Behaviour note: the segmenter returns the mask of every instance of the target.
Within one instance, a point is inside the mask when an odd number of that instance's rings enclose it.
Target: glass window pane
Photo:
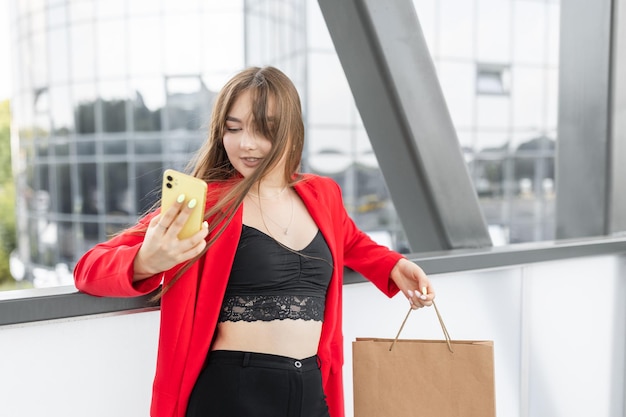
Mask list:
[[[76,128],[76,132],[79,134],[91,134],[96,132],[96,98],[95,87],[91,84],[76,84],[73,89],[74,101],[74,113]]]
[[[193,76],[194,77],[169,77],[166,81],[167,117],[167,128],[171,131],[180,129],[197,131],[205,123],[211,110],[210,106],[213,100],[214,93],[208,89],[201,78]]]
[[[179,15],[169,15],[164,22],[163,45],[165,56],[165,70],[167,74],[192,73],[200,74],[200,57],[202,49],[200,43],[199,19],[195,16]]]
[[[545,97],[546,73],[542,68],[524,68],[519,66],[514,70],[512,91],[515,93],[512,95],[513,103],[513,124],[516,129],[541,128],[546,128],[546,102]]]
[[[103,132],[119,132],[126,131],[127,127],[126,118],[126,104],[128,100],[128,89],[125,81],[114,81],[106,82],[100,82],[99,88],[102,108]]]
[[[94,19],[95,12],[94,7],[95,5],[93,0],[72,0],[69,2],[70,10],[70,18],[72,22],[90,21]]]
[[[135,76],[144,75],[154,75],[162,73],[162,53],[161,18],[158,16],[135,17],[128,28],[129,32],[128,44],[129,50],[129,72]],[[200,50],[193,53],[200,53]]]
[[[177,0],[175,1],[165,1],[163,4],[163,9],[165,14],[171,13],[190,12],[196,12],[199,10],[200,4],[199,0]]]
[[[50,106],[50,95],[47,88],[43,88],[35,91],[34,98],[34,110],[33,114],[34,130],[34,135],[40,137],[45,137],[49,135],[51,131]]]
[[[462,62],[444,61],[437,64],[437,70],[438,76],[450,115],[456,127],[471,126],[474,124],[475,96],[474,81],[474,76],[475,68],[473,63],[469,62]]]
[[[310,104],[307,117],[310,124],[351,124],[354,105],[351,92],[338,58],[335,54],[328,54],[312,53],[309,57],[309,72],[308,87]]]
[[[126,58],[127,54],[126,47],[127,42],[126,38],[125,23],[123,20],[108,20],[98,22],[96,27],[97,31],[98,71],[100,77],[113,77],[125,75],[127,65]]]
[[[54,141],[54,152],[55,156],[60,157],[68,157],[70,154],[70,146],[69,142],[67,138],[60,137],[56,137]]]
[[[511,31],[510,27],[511,23],[511,3],[506,1],[498,0],[477,0],[477,42],[477,57],[479,61],[509,63],[511,60]]]
[[[474,6],[473,2],[453,0],[440,0],[440,26],[439,30],[440,44],[440,49],[438,52],[441,56],[457,58],[473,58],[474,54],[474,20],[467,17],[473,15],[473,10]]]
[[[560,27],[560,2],[555,2],[553,3],[548,3],[547,6],[548,31],[547,35],[548,39],[547,46],[548,51],[547,54],[548,64],[551,66],[558,66],[559,62]]]
[[[60,164],[56,166],[56,174],[57,190],[56,195],[58,207],[58,212],[66,214],[72,214],[72,195],[71,184],[70,167],[66,164]]]
[[[547,37],[546,29],[547,9],[545,2],[537,2],[519,1],[515,3],[514,22],[514,33],[513,54],[515,63],[534,64],[543,64],[545,60]]]
[[[234,13],[210,11],[202,15],[201,28],[201,33],[203,44],[200,55],[202,60],[201,64],[204,71],[228,71],[230,76],[235,69],[241,68],[245,65],[244,58],[244,21],[241,11],[234,12]],[[228,42],[223,41],[228,38]]]
[[[312,172],[324,175],[330,175],[345,172],[352,165],[354,158],[352,147],[352,134],[350,129],[329,129],[318,127],[311,127],[308,132],[308,154],[307,163]]]
[[[48,85],[48,69],[47,48],[46,50],[47,43],[45,33],[40,33],[32,35],[30,48],[25,51],[31,50],[32,66],[26,68],[31,71],[32,76],[32,80],[35,86],[43,86]]]
[[[61,87],[52,87],[50,90],[52,124],[54,129],[55,135],[66,135],[74,130],[74,114],[68,85]]]
[[[67,4],[64,3],[52,6],[47,9],[47,13],[48,27],[51,28],[63,27],[67,26],[68,12]]]
[[[92,24],[79,24],[71,27],[70,38],[72,52],[70,56],[71,60],[72,76],[74,81],[92,81],[95,77],[95,54],[94,29]]]
[[[493,128],[505,129],[509,127],[511,119],[510,108],[511,99],[507,96],[478,96],[476,102],[477,124],[478,129]]]
[[[162,110],[165,104],[165,88],[163,79],[153,78],[155,79],[137,79],[132,81],[131,89],[134,95],[133,105],[134,131],[160,131],[162,127],[161,124],[161,118]]]
[[[78,254],[76,252],[76,234],[74,228],[74,224],[71,222],[58,222],[59,255],[59,261],[68,264],[73,264],[77,258]],[[64,271],[71,275],[71,271]]]
[[[81,157],[93,157],[96,152],[95,142],[91,140],[87,141],[78,141],[76,144],[77,150],[77,154],[79,159],[85,159]]]
[[[97,0],[96,4],[98,16],[99,19],[115,18],[119,18],[124,16],[126,9],[127,0]]]
[[[162,178],[163,166],[162,162],[140,162],[136,164],[137,174],[136,182],[137,196],[137,206],[139,209],[139,214],[143,214],[149,211],[160,198],[161,178]]]
[[[97,171],[97,167],[95,163],[78,164],[78,169],[79,175],[78,179],[80,184],[80,198],[81,202],[80,207],[80,213],[87,215],[95,215],[102,212],[102,203],[100,200],[100,196],[99,189],[100,185],[98,181]],[[98,238],[93,233],[90,237]]]
[[[308,29],[307,33],[308,39],[308,47],[312,49],[317,49],[334,51],[334,45],[320,8],[316,2],[305,2],[306,6],[307,24]]]
[[[128,142],[125,138],[120,140],[107,140],[103,142],[104,154],[107,155],[125,155],[128,153],[127,148],[127,144]]]
[[[162,153],[162,143],[160,138],[158,139],[135,139],[135,153],[138,155],[148,155],[152,154],[159,155]]]
[[[152,0],[133,0],[128,2],[128,10],[131,15],[137,15],[156,14],[161,11],[161,2]]]
[[[69,78],[69,59],[68,46],[69,40],[68,35],[68,31],[66,27],[61,27],[51,31],[50,30],[48,40],[48,50],[51,55],[50,64],[50,83],[53,85],[67,82]]]
[[[129,193],[128,165],[125,161],[121,163],[108,163],[104,165],[105,179],[105,202],[106,214],[113,215],[130,214]]]

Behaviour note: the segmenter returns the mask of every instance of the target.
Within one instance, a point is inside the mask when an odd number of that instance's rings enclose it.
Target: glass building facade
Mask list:
[[[14,160],[18,190],[18,255],[25,268],[25,277],[45,286],[69,282],[74,262],[89,248],[131,224],[158,201],[161,173],[166,168],[184,169],[191,155],[204,141],[214,95],[234,72],[248,65],[275,65],[291,76],[302,97],[306,128],[305,171],[331,176],[341,185],[349,212],[362,229],[401,252],[410,251],[331,40],[316,1],[286,0],[32,0],[14,1],[11,15],[15,81],[12,102],[15,137]],[[493,228],[495,243],[510,243],[554,238],[554,153],[557,111],[559,4],[558,0],[413,0],[435,62],[446,99],[488,224]]]

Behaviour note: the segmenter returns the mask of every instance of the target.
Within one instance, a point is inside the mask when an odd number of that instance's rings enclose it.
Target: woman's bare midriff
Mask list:
[[[211,350],[226,350],[245,351],[278,355],[299,359],[303,359],[317,354],[318,345],[320,338],[322,326],[322,321],[288,320],[261,321],[247,322],[243,321],[218,323],[216,334]]]

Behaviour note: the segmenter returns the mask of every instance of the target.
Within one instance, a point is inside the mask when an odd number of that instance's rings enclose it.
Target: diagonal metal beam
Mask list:
[[[378,0],[318,0],[322,12],[389,190],[413,251],[418,252],[447,249],[491,246],[491,241],[458,141],[414,7],[411,0],[382,1]]]

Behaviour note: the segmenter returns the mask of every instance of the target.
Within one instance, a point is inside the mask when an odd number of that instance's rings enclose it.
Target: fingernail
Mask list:
[[[185,195],[184,194],[180,194],[177,199],[178,204],[179,203],[183,203],[185,199]]]
[[[191,199],[188,204],[188,208],[192,209],[196,206],[197,202],[197,200],[195,199]]]
[[[427,296],[423,295],[422,296],[421,294],[420,299],[425,300],[427,300]]]
[[[412,298],[414,297],[414,294],[412,290],[407,290],[409,297]]]
[[[202,227],[208,229],[208,223],[209,222],[205,221],[202,223]]]

